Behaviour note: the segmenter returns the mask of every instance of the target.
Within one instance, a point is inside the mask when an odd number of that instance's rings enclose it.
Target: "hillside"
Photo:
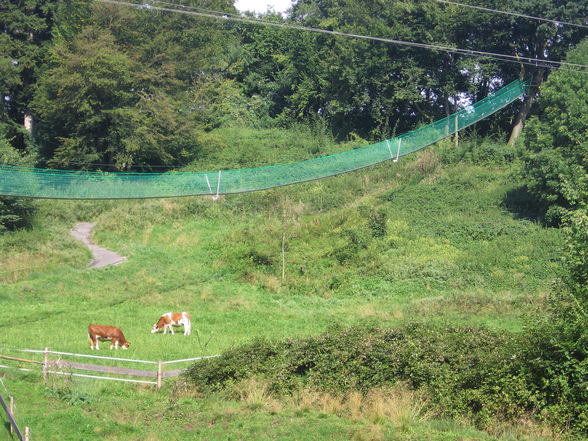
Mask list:
[[[166,360],[222,353],[259,337],[294,338],[316,335],[338,325],[367,325],[385,328],[417,322],[438,326],[483,326],[499,333],[519,332],[529,317],[540,313],[546,293],[558,274],[561,233],[522,216],[517,183],[512,174],[513,149],[487,142],[467,142],[457,149],[447,142],[395,164],[389,163],[330,179],[257,193],[228,196],[215,203],[209,198],[103,202],[39,201],[32,229],[0,235],[0,302],[0,347],[6,349],[44,349],[90,354],[86,336],[88,322],[120,326],[132,343],[124,358]],[[233,395],[197,394],[172,380],[159,392],[141,386],[105,384],[83,379],[56,379],[46,388],[38,375],[2,371],[4,385],[20,400],[19,417],[49,440],[108,439],[157,439],[164,430],[168,440],[183,439],[187,431],[193,439],[424,439],[542,439],[550,439],[549,430],[533,425],[516,429],[507,423],[488,435],[457,421],[444,420],[416,406],[410,391],[395,393],[399,416],[374,416],[329,403],[328,395],[305,402],[303,398],[275,399],[258,383],[243,384]],[[97,222],[94,241],[129,258],[128,262],[115,267],[81,271],[89,261],[89,253],[67,233],[77,221]],[[151,334],[149,330],[160,314],[174,309],[193,313],[193,336]],[[237,155],[261,145],[270,145],[276,131],[240,132],[230,134],[241,148],[230,153]],[[269,146],[254,153],[256,163],[272,162],[276,152]],[[311,137],[294,132],[288,137],[301,153]],[[194,168],[207,169],[212,163],[193,164]],[[228,134],[220,131],[212,133],[222,141]]]

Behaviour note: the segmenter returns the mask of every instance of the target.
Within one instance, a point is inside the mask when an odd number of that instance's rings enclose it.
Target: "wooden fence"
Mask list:
[[[30,441],[30,432],[29,427],[25,427],[24,436],[22,432],[17,424],[15,420],[14,413],[15,413],[14,400],[11,395],[9,399],[9,404],[7,404],[4,398],[0,394],[0,404],[4,410],[8,418],[9,422],[9,428],[11,435],[13,432],[17,436],[20,441]]]
[[[34,354],[43,355],[43,361],[26,359],[0,354],[0,359],[21,363],[40,365],[45,381],[47,381],[49,375],[63,375],[113,381],[148,384],[161,388],[164,379],[180,375],[186,368],[170,370],[164,370],[169,365],[196,361],[219,356],[205,356],[169,361],[152,361],[121,358],[53,351],[47,348],[43,350],[35,350],[23,349],[17,351]],[[76,362],[62,359],[65,357],[95,359],[104,360],[110,362],[120,362],[141,364],[151,367],[144,369],[132,368]],[[0,368],[11,368],[23,371],[33,371],[33,369],[13,367],[0,365]],[[89,373],[100,374],[107,374],[124,376],[124,378],[101,375],[93,375]],[[125,377],[139,377],[140,379]],[[78,373],[82,371],[87,373]]]
[[[177,376],[184,372],[186,368],[170,370],[164,370],[169,365],[191,362],[205,359],[218,357],[218,355],[197,357],[177,360],[161,361],[140,360],[52,351],[47,348],[43,350],[35,350],[23,349],[14,351],[42,355],[44,360],[33,360],[0,354],[0,359],[13,363],[39,365],[45,381],[47,383],[49,375],[63,375],[113,381],[150,384],[160,388],[164,379]],[[10,431],[16,435],[20,441],[30,441],[30,432],[27,426],[23,435],[14,418],[14,399],[10,397],[8,405],[0,394],[0,404],[8,417]],[[151,367],[151,369],[142,369],[84,363],[64,360],[63,357],[95,359],[110,362],[120,362],[141,364]],[[1,365],[0,368],[14,369],[22,371],[32,372],[36,369]],[[92,375],[88,373],[101,374],[109,374],[127,377],[139,377],[148,379],[124,378],[101,375]],[[80,373],[76,371],[88,372],[87,373]]]

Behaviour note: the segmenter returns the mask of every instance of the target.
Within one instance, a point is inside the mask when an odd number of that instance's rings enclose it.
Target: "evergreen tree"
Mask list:
[[[0,91],[3,99],[0,105],[0,128],[15,147],[22,150],[30,143],[30,136],[24,127],[26,118],[29,129],[32,122],[32,115],[30,105],[38,78],[46,62],[48,43],[51,38],[52,18],[55,2],[48,0],[15,0],[11,1],[1,1],[0,6]]]

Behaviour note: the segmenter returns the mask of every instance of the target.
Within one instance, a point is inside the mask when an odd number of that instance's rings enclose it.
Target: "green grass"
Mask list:
[[[469,427],[464,423],[434,418],[420,418],[409,415],[401,415],[397,418],[389,419],[373,415],[352,416],[342,410],[327,410],[301,404],[273,402],[269,400],[242,400],[215,395],[204,397],[183,393],[168,387],[158,391],[149,388],[97,383],[87,380],[52,379],[45,389],[37,384],[42,381],[38,376],[28,374],[3,379],[16,397],[18,425],[32,427],[31,437],[48,441],[113,440],[146,441],[168,439],[172,441],[193,440],[322,440],[461,441],[465,440],[488,441],[539,441],[549,439],[524,427],[497,427],[493,435]]]
[[[0,235],[0,348],[43,349],[90,354],[85,330],[90,322],[120,326],[132,344],[128,352],[101,350],[100,354],[148,360],[166,360],[216,354],[260,336],[283,338],[318,334],[336,324],[389,326],[416,319],[435,324],[472,324],[519,332],[527,315],[536,312],[558,271],[559,231],[517,218],[503,207],[505,194],[516,187],[506,166],[442,162],[433,150],[394,165],[387,164],[318,182],[257,193],[229,196],[216,204],[206,197],[171,200],[91,202],[40,201],[32,230]],[[421,417],[402,429],[389,422],[357,421],[344,416],[284,405],[280,410],[251,408],[241,400],[213,396],[170,398],[172,383],[160,392],[141,386],[101,384],[90,380],[75,380],[44,389],[37,376],[0,370],[4,382],[19,403],[20,420],[46,435],[42,439],[77,440],[81,439],[156,440],[165,431],[167,439],[235,439],[389,439],[393,440],[544,439],[536,435],[487,435],[457,423]],[[105,269],[83,270],[90,258],[88,251],[67,234],[76,221],[97,221],[94,237],[99,244],[130,258],[126,263]],[[163,312],[189,310],[193,316],[193,335],[150,335],[151,326]],[[282,239],[286,237],[285,277],[282,281]],[[299,148],[311,155],[319,152],[310,143]],[[261,135],[244,134],[252,145]],[[272,149],[261,163],[275,158]],[[264,145],[269,144],[274,132],[267,134]]]

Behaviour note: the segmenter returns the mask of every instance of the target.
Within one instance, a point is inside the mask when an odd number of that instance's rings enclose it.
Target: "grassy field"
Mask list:
[[[89,322],[120,326],[133,346],[116,356],[148,360],[167,360],[215,354],[258,337],[284,338],[318,334],[333,325],[367,324],[390,327],[410,319],[437,324],[474,324],[517,333],[531,315],[540,313],[542,301],[558,272],[559,230],[545,228],[506,209],[505,198],[517,187],[506,165],[496,161],[450,161],[442,145],[395,165],[389,164],[317,182],[252,194],[229,196],[216,203],[208,198],[102,202],[40,201],[32,229],[0,235],[0,353],[14,355],[11,349],[49,349],[91,354],[85,333]],[[233,396],[202,396],[171,380],[160,392],[144,386],[106,384],[84,379],[54,379],[45,387],[39,375],[1,370],[0,379],[19,404],[19,422],[44,435],[33,440],[132,440],[187,439],[218,440],[240,439],[475,440],[553,439],[549,431],[535,426],[497,426],[491,435],[468,427],[467,422],[447,421],[418,410],[399,394],[396,417],[383,411],[357,411],[326,395],[309,402],[302,397],[279,401],[265,393],[262,385],[240,385]],[[94,241],[129,258],[128,262],[114,267],[84,271],[90,253],[67,233],[77,221],[95,221]],[[151,335],[150,328],[161,313],[181,310],[193,313],[193,335]],[[103,343],[100,355],[113,355]]]

